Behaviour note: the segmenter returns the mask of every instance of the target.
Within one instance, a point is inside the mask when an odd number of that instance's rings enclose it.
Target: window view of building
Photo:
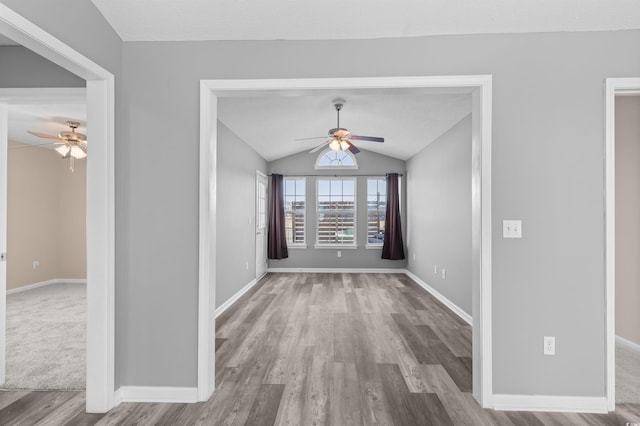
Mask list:
[[[386,208],[386,183],[385,178],[367,178],[367,241],[369,245],[383,244],[384,239],[385,220]]]
[[[331,179],[319,178],[317,181],[317,245],[352,245],[356,244],[356,180],[353,178],[335,178]]]
[[[284,199],[285,221],[285,229],[287,244],[292,246],[305,244],[305,224],[306,220],[305,216],[305,178],[284,178]]]

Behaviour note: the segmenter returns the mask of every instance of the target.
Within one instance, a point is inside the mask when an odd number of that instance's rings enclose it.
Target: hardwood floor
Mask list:
[[[399,274],[270,274],[217,320],[216,347],[216,376],[218,387],[210,401],[195,404],[123,403],[105,415],[84,414],[84,394],[80,392],[38,392],[0,391],[0,425],[297,425],[611,425],[622,426],[630,422],[640,422],[640,405],[618,405],[615,413],[601,414],[504,412],[481,409],[471,396],[471,328],[406,276]]]

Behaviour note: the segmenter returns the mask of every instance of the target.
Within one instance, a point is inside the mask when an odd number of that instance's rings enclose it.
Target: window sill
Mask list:
[[[368,244],[364,247],[367,249],[382,249],[383,245],[384,244]]]
[[[307,249],[307,245],[305,244],[288,244],[287,247],[289,249]]]
[[[358,249],[358,245],[352,244],[315,244],[314,247],[316,249],[331,249],[335,250],[352,249]]]

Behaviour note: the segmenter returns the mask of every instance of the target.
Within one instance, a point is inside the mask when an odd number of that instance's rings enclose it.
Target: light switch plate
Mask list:
[[[522,220],[503,220],[503,238],[522,238]]]

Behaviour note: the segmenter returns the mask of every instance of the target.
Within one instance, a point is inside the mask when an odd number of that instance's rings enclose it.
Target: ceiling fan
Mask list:
[[[76,132],[76,130],[80,125],[80,123],[75,121],[67,121],[67,125],[70,127],[70,131],[60,131],[57,136],[31,131],[27,132],[40,138],[56,140],[56,142],[34,145],[19,146],[19,148],[34,146],[57,145],[54,149],[62,156],[62,159],[70,158],[70,169],[72,173],[74,170],[74,160],[85,158],[87,155],[87,144],[86,135]]]
[[[374,142],[384,142],[384,138],[380,137],[361,136],[352,134],[349,130],[340,127],[340,112],[346,102],[342,99],[335,99],[332,103],[337,113],[337,126],[328,131],[329,139],[325,141],[320,145],[308,152],[310,153],[314,153],[325,147],[328,143],[330,149],[336,152],[348,150],[355,154],[359,153],[361,151],[353,144],[352,140],[358,140]],[[327,137],[314,137],[310,138],[295,139],[299,141],[325,138]]]

